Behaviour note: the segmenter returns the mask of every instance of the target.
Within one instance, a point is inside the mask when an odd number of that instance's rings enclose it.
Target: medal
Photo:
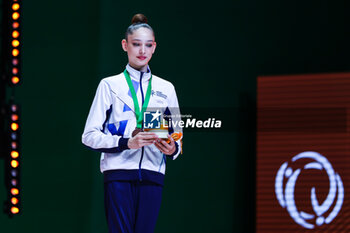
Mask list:
[[[132,133],[132,137],[136,136],[139,132],[143,132],[143,129],[141,128],[135,128],[135,129]]]

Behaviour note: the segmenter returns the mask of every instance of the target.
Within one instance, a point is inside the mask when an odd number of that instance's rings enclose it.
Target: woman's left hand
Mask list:
[[[167,155],[171,155],[175,152],[176,148],[174,139],[169,135],[168,136],[170,143],[167,143],[166,140],[162,139],[157,139],[154,144],[161,152]]]

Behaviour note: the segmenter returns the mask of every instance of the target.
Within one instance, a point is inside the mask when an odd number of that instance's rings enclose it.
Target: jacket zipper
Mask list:
[[[142,147],[141,150],[141,156],[139,164],[139,180],[142,181],[141,166],[143,158],[144,152],[144,147]],[[144,96],[142,86],[142,82],[143,72],[141,72],[140,77],[140,88],[142,99],[141,110],[144,102]],[[143,122],[142,124],[142,130],[143,128]]]

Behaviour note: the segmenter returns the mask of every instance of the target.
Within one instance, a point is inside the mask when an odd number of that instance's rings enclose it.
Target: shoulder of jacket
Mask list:
[[[107,82],[105,83],[110,84],[122,81],[124,77],[123,73],[120,73],[120,74],[109,76],[102,79],[101,82]]]
[[[127,84],[124,77],[123,73],[120,73],[120,74],[109,76],[101,80],[101,84],[108,86],[111,91],[115,93],[116,93],[124,88],[127,88]]]
[[[160,85],[165,87],[169,89],[174,89],[174,85],[171,82],[152,74],[152,77],[153,81],[156,85]]]

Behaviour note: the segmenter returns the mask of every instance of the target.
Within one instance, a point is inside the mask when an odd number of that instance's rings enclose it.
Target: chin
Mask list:
[[[144,62],[139,62],[135,64],[139,67],[143,67],[148,65],[148,61],[142,61]]]

